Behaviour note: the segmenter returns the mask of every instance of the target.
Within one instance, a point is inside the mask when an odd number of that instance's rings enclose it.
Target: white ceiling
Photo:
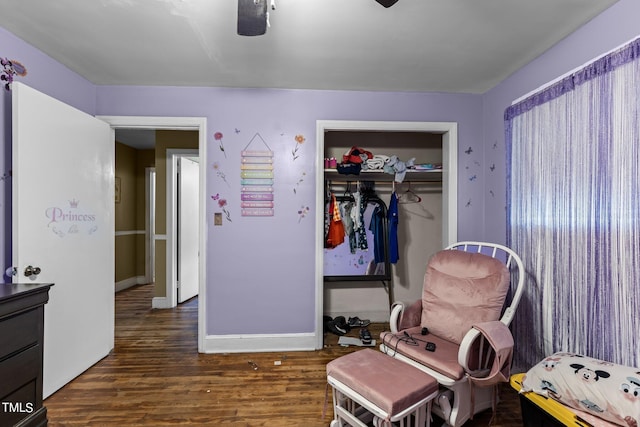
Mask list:
[[[391,8],[384,8],[374,0],[275,0],[276,10],[270,10],[271,26],[263,36],[247,37],[237,35],[237,0],[0,0],[0,25],[97,85],[148,85],[285,88],[312,89],[484,93],[618,0],[400,0]],[[118,140],[142,149],[153,146],[154,132],[138,130],[118,130]]]
[[[482,93],[488,90],[612,4],[616,0],[399,0],[393,7],[385,8],[373,0],[276,0],[276,10],[270,12],[271,27],[264,36],[246,37],[236,35],[237,0],[0,0],[0,25],[98,85],[151,85],[285,88]]]

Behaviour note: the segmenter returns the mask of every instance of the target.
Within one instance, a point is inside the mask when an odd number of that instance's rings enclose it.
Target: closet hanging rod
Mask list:
[[[346,185],[358,182],[373,182],[376,186],[381,185],[393,185],[394,183],[393,181],[379,181],[357,180],[349,180],[345,181],[329,179],[325,181],[327,181],[330,185],[338,184],[336,185]],[[421,185],[426,184],[433,184],[442,185],[442,181],[426,180],[408,180],[401,183],[395,183],[396,187],[397,186],[401,186],[408,183]]]

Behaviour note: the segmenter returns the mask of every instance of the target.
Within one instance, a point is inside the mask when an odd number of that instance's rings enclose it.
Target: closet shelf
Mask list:
[[[347,174],[341,174],[337,172],[337,169],[324,169],[324,174],[325,180],[345,180],[354,181],[358,180],[365,181],[369,181],[390,182],[394,180],[395,176],[391,174],[387,174],[382,170],[373,170],[361,171],[359,175]],[[442,182],[442,169],[432,170],[412,170],[410,169],[406,171],[405,182]]]

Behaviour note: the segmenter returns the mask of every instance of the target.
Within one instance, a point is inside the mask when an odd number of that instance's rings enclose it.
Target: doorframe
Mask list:
[[[442,143],[443,169],[442,173],[443,233],[442,241],[445,246],[457,242],[457,223],[458,197],[457,193],[458,157],[457,122],[414,122],[392,121],[355,121],[333,120],[316,120],[316,163],[318,172],[316,176],[316,198],[315,275],[316,314],[315,321],[316,349],[323,349],[323,325],[324,295],[323,264],[324,242],[324,221],[319,220],[324,217],[324,175],[323,171],[324,151],[324,139],[326,131],[369,131],[392,132],[420,132],[442,134]]]
[[[193,130],[198,131],[198,151],[201,159],[206,159],[207,117],[201,117],[120,116],[111,116],[101,115],[95,117],[106,122],[111,126],[112,138],[115,148],[115,130],[119,128],[136,129],[169,130]],[[199,262],[198,333],[198,351],[204,353],[206,332],[206,271],[204,262]],[[206,182],[206,168],[201,167],[199,175],[200,189],[199,223],[200,233],[199,243],[200,259],[206,261],[206,220],[206,205],[203,201]],[[171,280],[166,279],[166,294],[167,298],[171,293],[169,288]],[[161,239],[162,235],[156,235],[156,240]],[[167,266],[171,263],[167,254]],[[168,239],[169,229],[164,237]]]
[[[167,190],[166,207],[167,229],[167,286],[166,290],[168,308],[172,308],[177,306],[178,300],[177,290],[178,284],[177,276],[178,266],[178,253],[177,249],[178,239],[178,219],[176,213],[178,206],[178,186],[177,175],[179,171],[178,164],[178,159],[184,157],[199,157],[199,149],[167,149],[167,180],[166,184]],[[202,194],[200,191],[199,201],[201,208]],[[199,265],[202,258],[199,258]],[[198,236],[203,236],[200,232]]]

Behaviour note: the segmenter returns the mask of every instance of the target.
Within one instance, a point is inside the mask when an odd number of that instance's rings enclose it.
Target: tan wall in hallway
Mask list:
[[[135,259],[136,245],[136,238],[135,233],[137,229],[135,221],[136,201],[135,169],[136,155],[136,150],[120,143],[116,142],[115,153],[115,176],[120,188],[120,200],[115,205],[115,231],[128,234],[115,236],[115,266],[114,279],[116,283],[129,278],[136,276],[136,263]]]
[[[115,235],[115,264],[114,279],[115,283],[145,275],[145,221],[144,217],[145,211],[145,167],[152,166],[155,159],[155,150],[138,150],[120,143],[116,142],[115,151],[115,176],[119,179],[120,187],[120,202],[115,204],[115,231],[121,235]]]

